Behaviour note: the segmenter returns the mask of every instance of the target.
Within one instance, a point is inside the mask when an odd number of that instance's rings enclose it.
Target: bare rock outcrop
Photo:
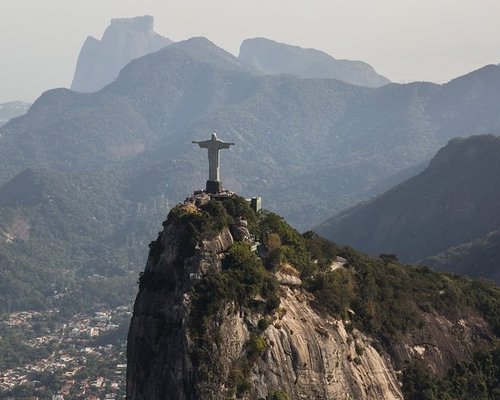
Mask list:
[[[283,288],[280,306],[283,316],[270,325],[263,335],[270,345],[263,359],[259,361],[252,375],[255,393],[251,398],[265,397],[272,389],[282,389],[293,399],[313,398],[318,399],[383,399],[390,400],[403,398],[397,377],[390,360],[372,347],[370,339],[357,330],[348,333],[345,324],[341,321],[318,314],[310,304],[311,296],[300,289]]]
[[[159,50],[163,47],[173,42],[153,31],[154,21],[153,16],[143,16],[141,17],[112,19],[101,40],[89,36],[84,43],[80,52],[71,89],[80,92],[96,92],[117,78],[121,69],[132,60]]]
[[[200,200],[202,194],[190,198],[171,212],[157,240],[151,243],[149,257],[140,284],[128,337],[127,399],[132,400],[148,400],[167,399],[190,400],[265,399],[277,391],[285,392],[290,400],[311,399],[402,400],[401,370],[409,363],[419,359],[437,376],[442,376],[458,362],[467,359],[475,345],[494,336],[488,324],[476,313],[465,313],[461,316],[443,315],[433,310],[417,310],[422,323],[385,339],[381,333],[374,338],[356,328],[348,315],[340,319],[325,311],[303,281],[298,270],[288,262],[281,262],[274,274],[260,265],[260,274],[267,274],[274,279],[275,294],[279,297],[279,306],[269,307],[262,293],[246,291],[257,282],[243,270],[256,267],[250,264],[240,264],[239,269],[231,270],[227,260],[250,254],[254,261],[259,258],[252,252],[256,247],[246,221],[227,215],[219,221],[212,219],[204,210],[211,209],[216,216],[224,213],[222,205]],[[345,259],[337,257],[338,268],[325,267],[333,274],[348,273],[350,267]],[[227,284],[230,270],[241,280],[249,279],[249,286],[238,287],[233,297],[227,294],[240,282],[234,280]],[[202,225],[210,232],[209,236],[193,238]],[[200,298],[212,305],[200,313]],[[347,314],[356,315],[352,309],[346,309]],[[200,286],[204,288],[203,296],[197,291]],[[210,303],[215,296],[219,302]],[[226,226],[217,224],[226,220]],[[246,299],[241,301],[242,292]]]
[[[173,218],[164,222],[164,229],[152,244],[147,264],[141,279],[141,286],[135,304],[128,340],[127,399],[225,399],[234,397],[235,393],[228,383],[234,366],[242,356],[259,320],[266,318],[270,321],[261,334],[266,349],[253,365],[248,377],[251,387],[244,393],[239,393],[238,398],[253,399],[264,398],[274,390],[284,390],[293,399],[311,398],[318,399],[401,399],[400,385],[388,357],[376,351],[371,345],[370,339],[355,330],[348,333],[344,322],[318,314],[311,305],[312,296],[300,288],[301,281],[296,270],[290,265],[284,265],[277,275],[282,285],[280,290],[281,306],[267,317],[258,311],[238,308],[234,303],[227,303],[215,316],[207,317],[205,336],[213,339],[206,342],[204,349],[197,349],[190,332],[191,290],[193,284],[206,274],[219,271],[224,254],[234,242],[232,231],[239,241],[249,241],[251,237],[246,221],[238,217],[233,226],[221,230],[215,237],[198,241],[194,246],[194,252],[187,256],[183,254],[186,244],[185,227]],[[195,199],[182,205],[182,212],[196,214],[198,210]],[[196,359],[201,352],[210,361],[200,366]],[[210,379],[202,378],[210,374]]]

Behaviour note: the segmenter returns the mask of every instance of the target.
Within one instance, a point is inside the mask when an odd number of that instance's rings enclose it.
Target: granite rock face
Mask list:
[[[263,38],[245,39],[240,48],[239,60],[264,74],[290,74],[305,78],[328,78],[335,79],[345,82],[362,86],[377,87],[390,83],[388,79],[376,73],[372,66],[366,63],[358,61],[336,59],[321,51],[313,49],[308,49],[277,42]]]
[[[277,391],[285,392],[290,400],[309,399],[323,400],[344,399],[375,400],[402,400],[401,371],[410,360],[422,359],[436,376],[444,375],[456,362],[467,358],[474,343],[492,335],[489,325],[479,316],[472,314],[453,319],[436,313],[422,313],[423,328],[412,330],[391,339],[387,346],[381,346],[379,339],[357,329],[349,321],[336,318],[318,308],[315,298],[302,284],[298,271],[289,263],[282,263],[276,272],[280,305],[272,311],[238,305],[233,301],[223,301],[212,314],[203,314],[203,332],[193,332],[191,323],[194,317],[193,285],[208,275],[215,276],[225,269],[223,261],[234,242],[255,243],[243,218],[234,218],[233,224],[221,229],[213,237],[193,242],[186,234],[187,225],[169,216],[157,240],[150,245],[150,253],[137,296],[128,337],[127,399],[132,400],[180,399],[191,400],[264,399]],[[244,390],[235,389],[235,373],[243,359],[248,360],[250,345],[255,337],[262,347],[258,356],[253,358],[246,371]],[[198,197],[181,205],[181,213],[197,216],[206,198]],[[251,299],[254,304],[263,300],[255,296]],[[199,334],[209,340],[199,341]],[[192,250],[186,252],[187,243]]]
[[[263,398],[275,388],[279,388],[287,393],[291,399],[309,398],[314,399],[357,399],[361,400],[376,399],[394,400],[403,398],[396,373],[388,357],[379,353],[372,347],[370,339],[357,330],[348,333],[344,322],[318,314],[310,305],[312,298],[301,289],[283,286],[280,308],[287,311],[284,315],[267,328],[264,335],[270,346],[252,373],[253,394],[248,398]],[[356,347],[363,348],[363,355],[357,356]]]
[[[112,19],[110,25],[105,31],[101,40],[89,36],[84,43],[79,56],[73,81],[70,89],[81,92],[96,92],[117,78],[120,70],[132,60],[157,51],[173,42],[153,31],[154,19],[150,15],[141,17]]]
[[[128,340],[127,396],[129,400],[170,398],[174,399],[227,399],[233,396],[227,384],[233,364],[242,354],[251,336],[250,326],[255,325],[262,316],[250,310],[235,312],[235,304],[226,304],[207,326],[209,336],[213,334],[214,340],[205,351],[210,355],[215,372],[210,380],[200,379],[201,373],[195,369],[195,345],[190,336],[189,326],[190,312],[190,287],[202,275],[221,270],[221,260],[236,238],[240,241],[248,241],[250,236],[244,220],[238,219],[232,229],[225,228],[214,238],[197,242],[195,253],[179,264],[179,255],[183,245],[183,226],[166,221],[158,240],[152,246],[144,274],[148,274],[163,285],[162,289],[152,286],[141,288],[136,300]],[[287,280],[281,280],[281,308],[276,311],[273,323],[264,330],[262,338],[269,344],[266,351],[256,363],[249,376],[251,387],[241,398],[250,399],[264,398],[278,388],[287,392],[291,399],[311,398],[320,399],[355,398],[360,399],[403,399],[397,377],[388,357],[380,354],[372,347],[370,339],[356,331],[356,340],[350,339],[343,322],[321,316],[310,305],[311,297],[294,282],[287,287]],[[355,346],[361,345],[365,348],[361,361],[355,362],[356,353]],[[190,203],[185,206],[187,211],[196,213],[197,205]],[[279,276],[289,274],[293,269],[288,265]],[[218,346],[214,338],[219,335]]]

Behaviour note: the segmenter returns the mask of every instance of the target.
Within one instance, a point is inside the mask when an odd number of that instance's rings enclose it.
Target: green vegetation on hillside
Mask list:
[[[483,350],[475,353],[472,360],[457,363],[444,378],[437,378],[422,362],[415,362],[404,371],[402,383],[405,399],[410,400],[496,400],[500,399],[500,344],[498,343],[491,349]]]
[[[201,240],[213,239],[225,228],[233,229],[239,216],[244,215],[261,245],[255,253],[247,243],[236,241],[225,253],[219,270],[210,270],[194,283],[191,289],[190,335],[196,346],[194,357],[200,382],[210,382],[224,376],[221,367],[211,362],[223,339],[221,328],[229,316],[252,311],[260,315],[258,323],[246,324],[251,336],[244,348],[243,354],[231,364],[229,375],[224,383],[234,395],[241,395],[250,389],[248,378],[255,362],[264,354],[268,344],[261,334],[269,325],[269,316],[279,305],[279,289],[274,272],[289,265],[297,270],[303,282],[302,287],[314,295],[313,306],[319,311],[344,320],[349,331],[356,328],[375,339],[374,346],[381,346],[391,353],[393,344],[424,328],[426,314],[456,321],[469,316],[483,318],[497,337],[500,333],[500,288],[490,283],[463,278],[452,274],[437,273],[426,267],[400,264],[394,254],[382,254],[375,259],[348,247],[340,247],[310,231],[301,235],[280,216],[265,210],[255,215],[243,198],[236,197],[223,201],[210,201],[197,207],[189,203],[173,208],[163,227],[174,224],[179,235],[182,260],[195,254],[195,246]],[[449,383],[430,381],[420,373],[418,364],[408,366],[405,370],[407,392],[427,390],[426,386],[447,385],[446,390],[459,390],[463,373],[466,377],[474,372],[473,363],[456,366],[454,378]],[[170,290],[172,286],[144,273],[140,280],[141,289]],[[150,257],[158,257],[162,251],[160,241],[153,242]],[[477,342],[489,347],[490,334],[485,332],[485,337]],[[487,364],[484,374],[489,374],[493,368]],[[285,396],[280,391],[268,395],[273,396]],[[440,397],[435,400],[449,400]]]
[[[477,313],[485,318],[496,334],[500,335],[500,289],[495,285],[485,282],[471,280],[451,274],[436,273],[424,266],[412,266],[399,264],[395,255],[383,254],[378,258],[372,258],[349,247],[339,247],[310,231],[301,235],[286,223],[283,218],[268,212],[263,212],[261,216],[260,231],[262,242],[270,248],[269,241],[275,249],[264,257],[264,261],[275,258],[273,253],[279,253],[279,262],[288,262],[300,271],[306,288],[316,296],[316,306],[338,317],[350,319],[360,329],[372,335],[389,335],[396,336],[421,326],[422,322],[418,316],[421,312],[436,313],[452,318],[458,317],[467,310]],[[348,261],[345,266],[332,271],[329,267],[338,255]],[[352,309],[352,314],[346,311]]]
[[[469,280],[455,275],[432,272],[428,267],[403,265],[386,258],[371,258],[348,247],[337,248],[337,253],[348,261],[346,268],[340,268],[334,271],[321,271],[308,282],[308,288],[315,294],[318,307],[328,310],[337,316],[350,318],[358,328],[372,335],[397,335],[419,327],[422,323],[418,315],[422,312],[439,314],[452,318],[457,318],[468,310],[482,315],[498,335],[500,331],[500,289],[495,285],[485,282]],[[353,309],[354,315],[348,316],[346,309]]]
[[[360,330],[378,339],[389,351],[393,341],[397,341],[400,336],[423,327],[424,322],[420,316],[426,313],[434,314],[457,320],[468,314],[475,314],[485,318],[496,337],[500,336],[500,288],[491,283],[467,279],[451,274],[437,273],[424,266],[401,265],[393,254],[382,254],[377,259],[367,256],[349,247],[339,247],[311,232],[300,235],[279,216],[269,213],[263,213],[261,221],[263,242],[271,243],[279,253],[281,262],[290,262],[301,271],[305,287],[315,295],[315,306],[320,310],[350,321]],[[403,379],[405,398],[413,400],[438,400],[467,399],[495,400],[499,398],[500,368],[499,345],[485,342],[485,350],[476,353],[472,361],[458,363],[444,379],[435,378],[424,364],[416,362],[405,369]],[[346,265],[331,271],[330,264],[339,256],[347,260]]]
[[[496,230],[485,235],[470,242],[466,243],[450,248],[443,252],[419,261],[421,263],[435,268],[442,271],[451,271],[455,273],[476,276],[488,277],[498,283],[500,282],[500,230]]]
[[[267,400],[288,400],[290,399],[287,393],[283,391],[275,391],[267,396],[266,399]]]
[[[235,242],[227,251],[222,263],[222,270],[218,272],[210,272],[194,285],[192,301],[193,305],[192,318],[194,331],[201,332],[203,327],[203,319],[218,312],[223,304],[234,303],[241,307],[252,307],[260,303],[254,301],[256,297],[261,297],[264,302],[262,312],[271,311],[279,305],[279,300],[277,292],[278,285],[274,276],[265,269],[262,260],[250,248],[249,244],[242,242]],[[194,236],[190,245],[193,252],[196,241],[205,238],[212,238],[224,228],[235,223],[235,219],[242,215],[248,222],[252,230],[257,228],[257,216],[243,198],[236,196],[221,202],[213,200],[201,207],[201,211],[190,212],[189,216],[180,211],[183,207],[172,210],[166,223],[177,223],[178,213],[182,213],[184,219],[183,226],[188,226]]]
[[[438,152],[424,171],[376,198],[348,209],[318,227],[318,232],[331,240],[349,245],[372,254],[387,252],[395,253],[404,262],[430,261],[434,265],[449,271],[492,279],[500,279],[498,269],[500,254],[498,234],[493,233],[500,228],[500,182],[497,178],[500,173],[500,138],[492,135],[481,135],[468,138],[453,139]]]
[[[225,253],[220,271],[209,271],[194,284],[191,291],[190,334],[198,349],[193,356],[199,372],[198,379],[209,382],[218,367],[211,365],[211,347],[220,345],[221,335],[219,324],[214,321],[221,321],[227,306],[237,312],[248,308],[265,315],[271,312],[279,306],[278,284],[273,274],[265,268],[262,260],[250,247],[248,243],[236,241]],[[243,198],[235,196],[221,201],[212,200],[198,207],[191,204],[178,206],[172,209],[164,224],[165,228],[174,225],[179,235],[179,252],[177,262],[180,267],[185,259],[194,254],[196,245],[200,240],[212,239],[226,228],[232,228],[241,216],[245,219],[251,232],[255,235],[261,228],[256,215]],[[236,360],[229,377],[227,384],[235,394],[245,392],[249,388],[247,378],[256,359],[261,356],[267,344],[258,334],[263,324],[253,327],[254,333],[246,347],[245,355]],[[141,289],[156,290],[170,290],[167,280],[150,273],[146,272],[140,276],[139,284]],[[160,250],[160,239],[152,243],[150,257],[158,257]]]
[[[273,275],[266,271],[261,261],[255,253],[251,251],[248,245],[237,241],[228,251],[224,259],[221,273],[209,273],[200,280],[194,287],[193,306],[192,316],[195,330],[201,331],[204,318],[215,314],[219,311],[223,305],[233,302],[241,308],[259,306],[262,312],[268,312],[274,310],[279,304],[278,291],[278,285]],[[263,299],[263,302],[256,301],[259,296]]]
[[[126,198],[117,200],[127,174],[95,173],[85,177],[71,173],[63,173],[47,169],[25,170],[0,188],[0,313],[21,310],[39,310],[57,306],[67,315],[101,306],[113,307],[130,303],[135,289],[134,279],[146,255],[145,241],[157,228],[136,211],[138,207]],[[142,204],[142,208],[151,207],[148,212],[158,217],[163,214],[160,208]]]
[[[264,259],[269,269],[275,269],[281,263],[288,262],[298,269],[302,273],[306,275],[310,273],[310,258],[307,252],[304,240],[299,233],[286,222],[283,217],[268,211],[262,210],[259,222],[259,230],[260,240],[266,247],[268,253]]]

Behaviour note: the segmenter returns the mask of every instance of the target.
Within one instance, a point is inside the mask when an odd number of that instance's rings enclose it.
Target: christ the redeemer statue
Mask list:
[[[217,193],[221,191],[222,187],[222,182],[220,182],[220,160],[219,153],[221,149],[228,149],[231,145],[235,144],[222,141],[218,139],[216,133],[212,133],[210,140],[202,141],[194,141],[191,143],[196,143],[202,148],[208,148],[209,170],[209,175],[208,180],[206,183],[206,191],[210,193]]]

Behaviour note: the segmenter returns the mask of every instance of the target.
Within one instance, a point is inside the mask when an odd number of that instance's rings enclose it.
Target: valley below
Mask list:
[[[393,83],[365,62],[335,58],[319,50],[302,48],[260,37],[243,40],[237,56],[201,36],[175,42],[154,32],[152,16],[113,19],[100,40],[89,36],[80,51],[72,87],[47,90],[31,104],[19,102],[0,103],[0,398],[50,400],[90,399],[185,400],[293,400],[304,399],[491,400],[499,398],[500,272],[500,65],[490,64],[442,84],[426,82]],[[207,156],[192,141],[209,138],[213,132],[228,145],[217,162],[216,193],[206,187]]]

